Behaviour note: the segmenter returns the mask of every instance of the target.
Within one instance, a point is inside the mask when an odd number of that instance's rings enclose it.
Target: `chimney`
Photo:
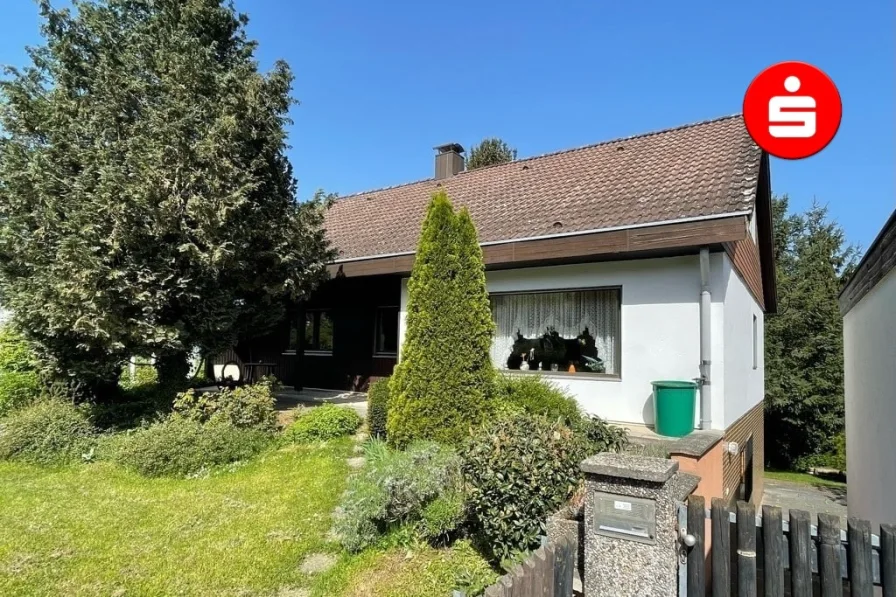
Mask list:
[[[459,143],[451,143],[435,147],[438,152],[435,159],[435,179],[438,180],[448,178],[457,174],[463,171],[465,162],[463,155],[464,149]]]

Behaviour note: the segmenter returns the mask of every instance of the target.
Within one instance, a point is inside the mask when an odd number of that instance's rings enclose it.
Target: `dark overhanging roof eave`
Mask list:
[[[488,269],[520,267],[542,264],[585,262],[602,259],[637,258],[662,251],[681,251],[708,246],[721,247],[723,243],[742,240],[748,234],[746,212],[697,221],[679,222],[636,228],[628,228],[549,238],[524,239],[499,243],[483,243],[484,258]],[[413,251],[399,254],[374,256],[369,258],[339,260],[328,265],[332,274],[347,276],[358,276],[388,274],[405,274],[411,271],[414,255]]]
[[[851,309],[891,271],[896,267],[896,210],[894,210],[859,262],[849,281],[840,292],[838,296],[841,315],[845,316]]]
[[[681,224],[712,220],[716,220],[751,215],[751,210],[744,210],[733,212],[707,215],[703,216],[627,225],[609,227],[597,229],[577,231],[536,236],[486,241],[479,243],[482,248],[486,247],[573,237],[577,237],[636,229],[646,229],[675,224]],[[336,265],[356,261],[364,261],[402,256],[413,255],[416,251],[409,250],[397,252],[367,255],[334,260],[332,264]]]

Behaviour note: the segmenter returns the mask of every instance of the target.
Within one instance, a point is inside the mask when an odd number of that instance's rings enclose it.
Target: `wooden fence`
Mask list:
[[[523,563],[516,566],[493,585],[485,590],[484,597],[573,597],[573,581],[575,562],[575,545],[570,537],[565,536],[555,543],[543,538],[541,547],[530,555]],[[454,591],[454,597],[466,597],[464,592]]]
[[[810,513],[791,509],[788,520],[783,520],[780,508],[763,506],[761,518],[757,518],[755,506],[739,501],[733,513],[722,500],[713,499],[711,511],[706,512],[703,497],[692,496],[687,503],[687,532],[696,540],[686,555],[686,597],[706,597],[708,588],[712,597],[785,597],[811,597],[816,594],[825,597],[870,597],[875,594],[875,585],[881,586],[883,597],[896,597],[896,526],[881,524],[880,535],[872,535],[870,522],[849,518],[846,531],[841,530],[839,517],[819,513],[817,526],[811,524]],[[705,520],[711,517],[711,579],[707,584]]]

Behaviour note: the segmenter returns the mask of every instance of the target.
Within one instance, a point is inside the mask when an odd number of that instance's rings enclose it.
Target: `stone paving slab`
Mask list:
[[[769,479],[765,479],[763,504],[775,506],[782,508],[784,518],[787,518],[789,510],[804,510],[811,513],[813,524],[817,524],[817,513],[822,512],[840,516],[842,528],[846,529],[847,510],[846,489],[841,487],[803,484]]]
[[[291,422],[291,418],[284,418],[286,412],[297,407],[314,407],[326,404],[330,404],[355,410],[365,420],[367,413],[367,394],[362,392],[330,390],[304,389],[300,391],[293,389],[284,389],[276,393],[276,410],[281,414],[280,421],[282,425]],[[212,393],[220,391],[217,386],[208,386],[196,389],[198,393]]]
[[[305,389],[300,391],[292,389],[285,389],[277,393],[277,410],[293,408],[299,406],[312,407],[324,404],[329,404],[354,409],[361,417],[366,419],[367,409],[367,393],[346,391]]]

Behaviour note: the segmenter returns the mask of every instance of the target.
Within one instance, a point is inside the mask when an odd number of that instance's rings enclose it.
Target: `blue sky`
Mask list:
[[[773,191],[790,195],[793,209],[805,209],[814,198],[829,205],[833,217],[844,226],[849,240],[866,248],[896,205],[896,118],[895,3],[883,0],[849,3],[824,0],[793,2],[649,2],[415,1],[363,2],[343,0],[236,0],[236,7],[250,16],[249,34],[260,42],[259,59],[265,69],[277,58],[288,60],[296,76],[295,95],[302,103],[294,109],[290,152],[303,199],[319,188],[345,194],[431,177],[434,145],[456,140],[467,147],[487,136],[502,136],[525,157],[739,112],[747,85],[763,68],[782,60],[803,60],[824,69],[839,87],[844,107],[841,129],[831,145],[817,156],[799,161],[772,160]],[[0,63],[22,64],[25,58],[22,46],[39,42],[37,9],[29,0],[6,0],[0,29]]]

